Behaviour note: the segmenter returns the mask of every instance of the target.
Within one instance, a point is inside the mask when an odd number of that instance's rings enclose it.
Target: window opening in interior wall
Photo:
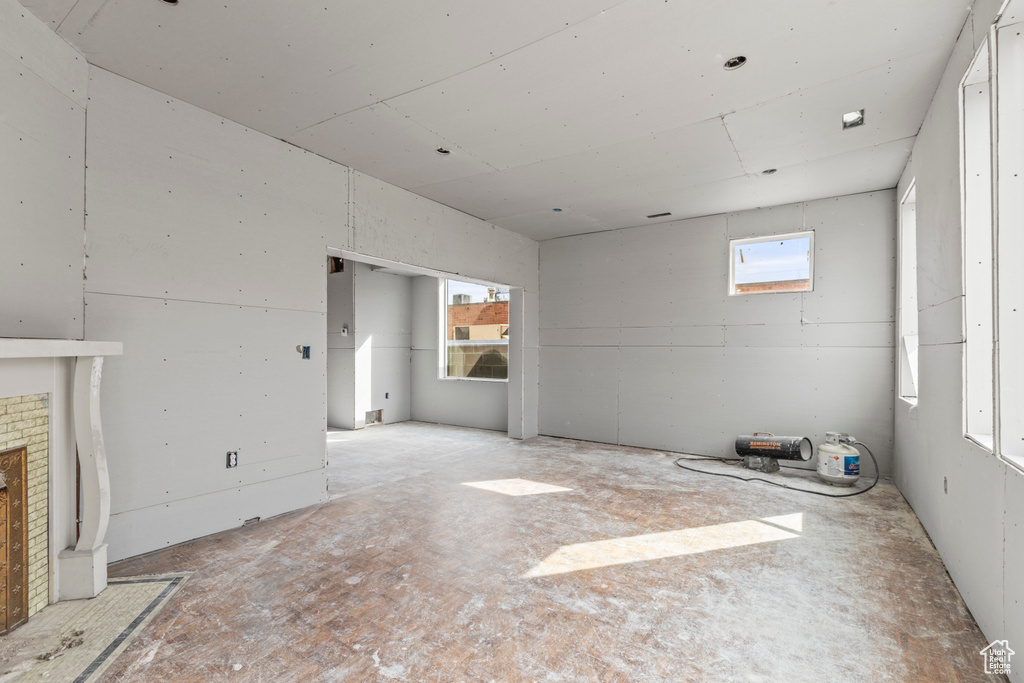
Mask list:
[[[813,287],[813,267],[814,235],[813,231],[778,235],[730,240],[730,270],[729,295],[762,293],[811,291]]]
[[[995,243],[997,280],[995,309],[997,333],[994,349],[998,361],[996,380],[997,447],[1000,455],[1013,466],[1024,470],[1024,353],[1020,353],[1024,345],[1024,270],[1020,262],[1024,249],[1024,153],[1024,133],[1020,113],[1024,107],[1024,23],[1009,23],[1017,19],[1023,19],[1020,0],[1015,0],[1004,8],[1002,20],[1008,23],[996,29],[998,88],[996,96],[997,155],[998,181]]]
[[[901,203],[899,219],[900,226],[899,239],[899,330],[900,337],[899,386],[900,397],[916,403],[918,378],[918,316],[916,232],[916,187],[912,181],[910,188],[906,193]]]
[[[443,377],[454,378],[508,381],[509,304],[509,288],[498,285],[484,285],[454,280],[444,280],[444,341],[442,352]]]
[[[963,270],[964,316],[964,417],[966,434],[989,450],[993,449],[994,416],[993,345],[993,252],[991,88],[989,46],[987,40],[979,49],[961,85],[962,123]]]

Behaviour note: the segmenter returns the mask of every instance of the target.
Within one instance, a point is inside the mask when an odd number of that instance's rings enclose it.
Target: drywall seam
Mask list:
[[[292,477],[323,472],[323,466],[294,471],[282,476],[277,476],[266,479],[253,480],[242,484],[206,491],[193,495],[155,503],[150,505],[139,505],[129,508],[119,509],[110,513],[113,515],[124,515],[139,511],[161,508],[165,508],[168,504],[185,502],[192,500],[241,490],[253,486],[268,484]],[[285,456],[281,459],[305,458],[309,456],[295,455],[293,456]],[[261,463],[251,463],[256,465]]]
[[[325,315],[324,311],[316,309],[299,308],[250,304],[238,304],[219,301],[214,301],[178,298],[167,296],[159,296],[132,294],[95,290],[86,288],[85,293],[107,296],[121,297],[152,300],[228,307],[232,308],[266,310],[298,312]]]
[[[88,107],[84,112],[83,166],[82,187],[82,204],[83,208],[82,217],[82,297],[81,312],[82,330],[83,340],[85,332],[87,308],[84,295],[86,290],[88,277],[88,225],[88,163],[89,159],[88,150]]]
[[[346,248],[352,248],[355,242],[354,203],[355,184],[356,180],[353,169],[347,168],[346,172],[347,180],[347,199],[346,222],[346,237],[345,244]]]

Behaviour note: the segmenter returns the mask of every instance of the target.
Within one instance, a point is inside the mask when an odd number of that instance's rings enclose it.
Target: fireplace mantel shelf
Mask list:
[[[74,357],[114,356],[123,354],[123,346],[122,342],[87,341],[59,339],[0,338],[0,359]]]

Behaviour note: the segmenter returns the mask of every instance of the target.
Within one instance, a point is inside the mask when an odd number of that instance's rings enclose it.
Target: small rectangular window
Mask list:
[[[442,377],[508,381],[509,288],[497,285],[483,285],[447,279],[444,283],[444,340],[441,363]]]
[[[739,295],[761,293],[796,292],[811,291],[813,278],[813,231],[780,235],[730,240],[730,272],[729,295]]]

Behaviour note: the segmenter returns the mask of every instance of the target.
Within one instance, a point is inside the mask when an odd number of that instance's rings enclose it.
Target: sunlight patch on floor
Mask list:
[[[521,479],[506,479],[463,483],[463,485],[511,496],[519,496],[571,491],[572,489]]]
[[[533,578],[616,565],[675,557],[723,549],[798,538],[798,534],[786,530],[802,531],[802,513],[710,526],[575,544],[562,547],[524,574],[522,578]]]
[[[789,529],[798,532],[803,532],[803,513],[793,513],[795,514],[761,518],[762,521]]]

